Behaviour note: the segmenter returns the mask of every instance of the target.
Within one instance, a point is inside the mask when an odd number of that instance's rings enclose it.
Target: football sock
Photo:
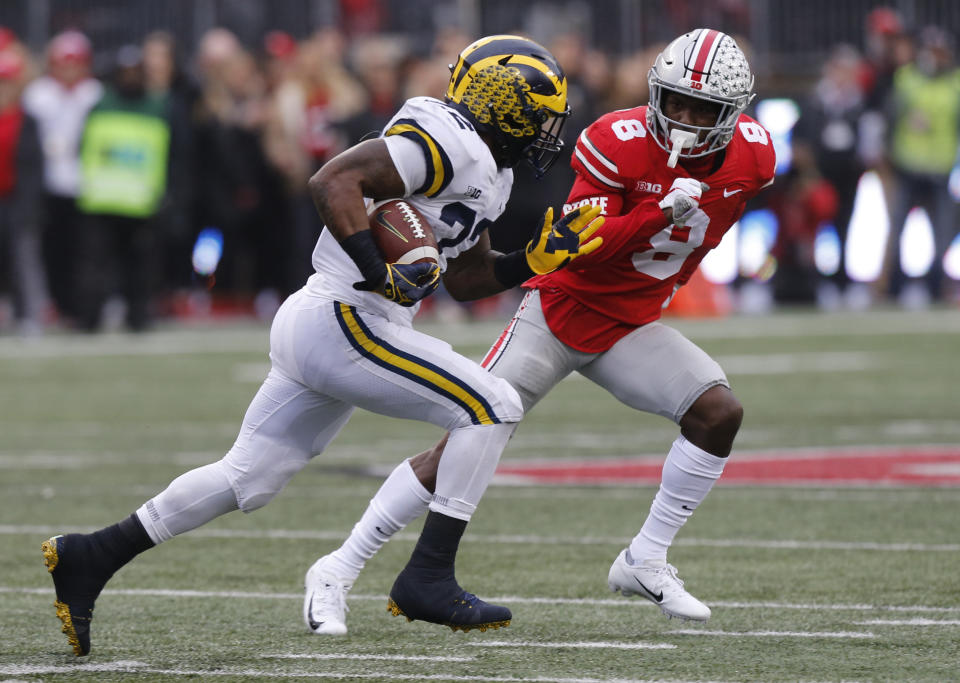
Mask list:
[[[430,581],[448,579],[453,576],[455,560],[460,540],[468,522],[430,510],[427,515],[423,529],[409,561],[403,572],[417,576],[421,580]]]
[[[715,456],[699,448],[680,435],[673,443],[663,467],[661,483],[644,524],[629,546],[629,555],[638,563],[648,560],[666,560],[667,552],[676,534],[700,503],[704,500],[716,481],[721,475],[727,459]]]
[[[491,425],[473,425],[452,430],[438,466],[436,489],[429,510],[465,521],[469,520],[493,476],[503,450],[515,430],[517,423],[499,423]]]
[[[156,545],[175,536],[198,527],[228,512],[239,509],[236,495],[224,470],[222,460],[185,473],[171,482],[165,490],[137,509],[136,514],[150,538]]]
[[[407,459],[406,460],[395,468],[371,500],[361,519],[356,523],[350,535],[341,547],[331,554],[338,578],[351,581],[356,579],[368,560],[397,532],[425,512],[433,496],[420,482]]]
[[[137,555],[155,545],[146,532],[137,515],[133,513],[122,521],[89,534],[88,540],[95,552],[93,556],[101,567],[111,575]]]

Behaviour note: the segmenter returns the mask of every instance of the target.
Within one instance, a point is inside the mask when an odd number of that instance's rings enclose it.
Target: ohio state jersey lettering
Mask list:
[[[600,206],[602,215],[606,215],[609,198],[605,196],[601,197],[592,197],[583,199],[573,203],[565,203],[563,206],[563,214],[565,215],[583,206]]]

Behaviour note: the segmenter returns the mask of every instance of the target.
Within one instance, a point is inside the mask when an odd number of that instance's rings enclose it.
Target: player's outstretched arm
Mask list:
[[[488,234],[484,233],[476,245],[449,262],[443,277],[444,285],[453,298],[460,301],[473,300],[493,295],[520,284],[534,275],[551,272],[566,265],[574,259],[593,252],[602,246],[602,238],[593,234],[604,224],[599,208],[584,206],[570,212],[556,222],[552,221],[553,209],[548,209],[526,248],[506,254],[491,250]]]
[[[601,215],[601,207],[583,206],[573,210],[557,221],[553,223],[553,209],[549,207],[545,213],[540,227],[525,250],[527,263],[533,272],[540,275],[549,273],[565,266],[576,257],[588,255],[603,245],[603,237],[592,237],[603,224],[605,219]]]

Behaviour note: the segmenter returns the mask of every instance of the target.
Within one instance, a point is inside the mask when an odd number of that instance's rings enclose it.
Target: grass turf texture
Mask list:
[[[52,588],[38,546],[51,533],[100,527],[127,515],[184,470],[222,457],[267,366],[265,328],[166,330],[144,336],[50,337],[30,344],[0,338],[0,496],[0,680],[54,681],[305,680],[631,680],[744,681],[956,680],[960,612],[959,490],[898,488],[718,487],[680,534],[670,556],[692,592],[714,608],[713,619],[702,627],[665,619],[649,602],[612,595],[604,585],[611,560],[639,527],[654,492],[653,487],[491,487],[465,536],[457,568],[462,585],[488,599],[500,597],[515,613],[509,629],[465,634],[388,615],[385,595],[411,549],[420,523],[404,532],[371,561],[351,593],[348,637],[325,639],[309,635],[299,619],[303,573],[314,559],[338,545],[381,482],[367,472],[385,468],[430,445],[441,433],[430,425],[381,418],[359,411],[329,451],[312,462],[272,504],[250,516],[236,512],[147,553],[119,572],[96,605],[91,657],[74,659],[54,617]],[[737,449],[955,443],[960,437],[956,400],[960,315],[953,310],[911,314],[888,311],[857,315],[788,314],[706,321],[670,321],[724,364],[747,413]],[[586,380],[565,381],[529,415],[508,448],[504,459],[618,457],[666,453],[677,429],[667,421],[628,410]],[[498,325],[422,326],[477,359],[498,333]]]

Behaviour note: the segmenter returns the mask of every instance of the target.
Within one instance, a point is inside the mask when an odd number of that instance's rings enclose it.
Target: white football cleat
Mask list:
[[[686,620],[707,621],[712,611],[683,588],[683,581],[678,578],[676,568],[664,561],[649,560],[635,566],[631,565],[627,562],[627,552],[626,548],[618,556],[611,566],[608,576],[608,587],[615,592],[620,591],[623,596],[639,595],[649,600],[658,606],[665,615]]]
[[[337,577],[328,569],[328,555],[317,560],[305,574],[305,594],[303,606],[303,617],[308,628],[312,633],[320,635],[343,635],[347,634],[346,613],[349,609],[346,604],[346,596],[352,586],[352,582],[347,582]]]

